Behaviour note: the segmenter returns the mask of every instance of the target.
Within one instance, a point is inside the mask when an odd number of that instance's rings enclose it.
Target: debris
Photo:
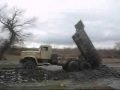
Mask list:
[[[59,80],[72,79],[76,81],[82,81],[82,82],[86,81],[95,80],[101,78],[106,78],[111,77],[120,78],[120,73],[116,71],[116,70],[112,68],[108,68],[107,66],[103,65],[101,65],[101,66],[95,69],[88,69],[77,72],[68,72],[63,70],[59,70],[51,71],[44,69],[37,69],[33,71],[24,70],[20,69],[22,70],[18,69],[20,70],[11,69],[13,70],[0,70],[0,83],[20,83],[25,82],[23,83],[32,82],[39,82],[51,80]]]
[[[97,68],[92,70],[93,69],[85,70],[78,72],[72,73],[74,76],[75,80],[84,82],[85,81],[95,80],[101,78],[107,78],[111,77],[120,78],[120,73],[116,71],[116,70],[112,68],[108,68],[107,66],[103,65],[101,65],[101,66]]]

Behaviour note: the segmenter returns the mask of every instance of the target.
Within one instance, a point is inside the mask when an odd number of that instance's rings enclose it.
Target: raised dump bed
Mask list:
[[[84,29],[84,25],[81,20],[75,25],[76,31],[76,32],[72,37],[77,46],[83,57],[86,61],[90,63],[92,67],[98,67],[101,63],[101,59],[93,44],[92,43]]]

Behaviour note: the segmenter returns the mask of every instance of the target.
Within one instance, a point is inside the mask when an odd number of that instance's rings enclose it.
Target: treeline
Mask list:
[[[101,57],[104,58],[120,58],[120,50],[112,49],[99,49],[98,51]]]
[[[58,54],[60,56],[66,56],[70,57],[68,56],[73,57],[78,57],[76,56],[80,55],[80,53],[78,49],[76,48],[71,49],[71,48],[57,49],[58,48],[54,49],[53,48],[52,52]],[[120,50],[112,49],[97,49],[98,52],[102,58],[120,58]],[[35,51],[40,50],[37,48],[18,48],[14,47],[14,48],[9,49],[7,53],[8,54],[17,55],[21,55],[21,51],[24,51],[28,50],[32,51],[30,50]]]

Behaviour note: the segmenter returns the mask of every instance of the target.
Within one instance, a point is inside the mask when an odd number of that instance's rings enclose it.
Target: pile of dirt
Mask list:
[[[93,69],[89,69],[78,72],[75,72],[71,74],[74,76],[75,80],[84,82],[85,81],[91,81],[92,79],[92,81],[97,79],[104,78],[108,78],[112,77],[116,78],[120,78],[120,73],[118,72],[116,72],[118,71],[114,69],[106,66],[105,65],[101,65],[99,68]]]
[[[29,70],[30,71],[22,69],[18,70],[19,69],[15,70],[17,69],[12,69],[10,70],[0,70],[0,83],[21,83],[25,82],[23,83],[32,82],[41,82],[47,80],[62,80],[70,78],[70,76],[68,72],[62,70],[56,71],[50,71],[43,69],[37,69],[33,71]]]
[[[98,68],[94,69],[89,69],[77,72],[69,72],[61,70],[51,71],[44,69],[37,69],[33,71],[31,71],[20,69],[4,70],[0,70],[0,83],[21,83],[25,82],[23,83],[32,82],[41,82],[47,80],[57,80],[72,79],[76,81],[82,81],[82,82],[91,80],[95,80],[101,78],[107,78],[111,77],[120,78],[120,73],[119,73],[115,70],[113,68],[109,68],[106,66],[103,65]]]
[[[23,70],[21,73],[21,76],[25,78],[32,79],[33,79],[40,82],[44,80],[60,80],[69,79],[70,77],[70,73],[66,71],[61,70],[51,71],[44,69],[37,69],[33,71],[27,71]],[[30,80],[29,79],[29,81],[30,81]]]

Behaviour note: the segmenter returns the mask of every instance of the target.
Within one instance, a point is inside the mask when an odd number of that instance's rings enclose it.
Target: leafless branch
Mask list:
[[[33,19],[30,19],[20,24],[17,24],[16,27],[23,27],[24,26],[34,24],[32,23],[36,22],[36,18],[31,18]]]
[[[10,48],[11,44],[12,45],[16,43],[14,42],[21,43],[23,44],[25,39],[26,38],[30,36],[32,34],[26,33],[28,34],[23,34],[22,30],[26,27],[30,27],[34,23],[36,22],[36,18],[32,18],[27,20],[21,20],[24,19],[20,17],[22,17],[22,12],[23,14],[22,10],[20,10],[14,9],[14,11],[11,16],[9,16],[6,14],[1,16],[0,18],[0,22],[2,25],[2,30],[7,30],[10,34],[9,40],[6,41],[3,46],[5,46],[1,49],[0,53],[2,53],[6,52],[7,49]]]

